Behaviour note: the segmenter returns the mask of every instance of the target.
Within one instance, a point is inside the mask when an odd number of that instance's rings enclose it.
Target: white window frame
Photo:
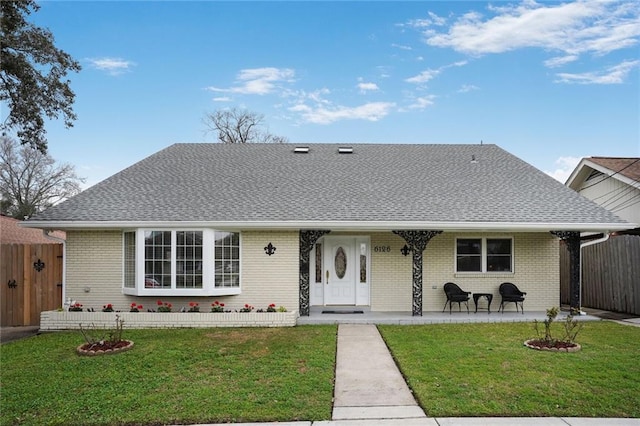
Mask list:
[[[181,296],[220,296],[241,294],[242,290],[242,234],[234,230],[225,230],[225,232],[234,232],[239,234],[239,285],[235,287],[215,287],[215,230],[211,229],[147,228],[140,228],[133,230],[128,230],[124,232],[135,232],[135,288],[124,287],[124,266],[125,240],[123,231],[123,266],[122,289],[123,294],[138,296],[164,296],[168,297]],[[203,263],[202,268],[203,288],[176,288],[176,233],[181,231],[191,231],[202,232]],[[171,288],[145,288],[145,232],[152,231],[171,231]]]
[[[511,236],[460,236],[455,238],[454,247],[454,272],[457,274],[501,274],[510,275],[514,274],[515,256],[514,238]],[[481,240],[481,271],[458,271],[457,267],[458,265],[458,255],[457,250],[458,244],[458,240]],[[511,240],[510,269],[509,271],[487,271],[487,264],[488,256],[487,247],[487,240]]]

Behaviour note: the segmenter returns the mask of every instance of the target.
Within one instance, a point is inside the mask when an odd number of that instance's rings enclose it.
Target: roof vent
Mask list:
[[[338,153],[341,154],[352,154],[353,152],[353,148],[351,147],[339,147],[338,149]]]
[[[294,153],[299,154],[305,154],[309,153],[309,147],[295,147],[294,149]]]

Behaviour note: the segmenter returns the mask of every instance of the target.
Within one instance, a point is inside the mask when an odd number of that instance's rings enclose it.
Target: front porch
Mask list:
[[[317,306],[311,306],[309,316],[301,316],[297,318],[297,325],[322,324],[383,324],[406,325],[433,324],[458,323],[487,323],[510,322],[531,322],[535,320],[542,321],[546,320],[546,312],[535,311],[522,313],[513,311],[504,313],[481,311],[474,313],[473,308],[468,315],[466,309],[461,312],[453,312],[449,314],[448,310],[444,312],[423,312],[421,316],[415,316],[410,312],[386,312],[372,311],[367,307],[341,307],[337,308]],[[601,319],[592,315],[581,315],[574,317],[580,321],[595,321]],[[568,310],[562,310],[555,321],[564,321],[568,314]],[[328,310],[339,312],[361,311],[364,313],[321,313]]]

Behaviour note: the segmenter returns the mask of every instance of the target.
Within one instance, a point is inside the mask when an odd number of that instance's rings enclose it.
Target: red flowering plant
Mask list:
[[[83,305],[77,302],[74,303],[69,306],[69,311],[79,312],[83,311]]]
[[[248,304],[245,304],[244,307],[239,310],[239,312],[246,313],[252,312],[254,309],[254,307]]]
[[[189,302],[189,308],[187,312],[200,312],[199,304],[196,302]]]
[[[158,300],[157,303],[158,306],[157,311],[160,312],[171,312],[172,308],[172,304],[167,302],[163,302],[160,300]]]
[[[276,312],[276,305],[272,303],[273,304],[269,304],[266,310],[266,312]]]
[[[102,312],[114,312],[113,305],[111,304],[105,304],[107,305],[103,305]]]
[[[143,308],[143,305],[133,302],[130,306],[130,312],[141,312]]]
[[[215,302],[211,304],[211,312],[220,313],[224,312],[224,308],[225,304],[218,301],[215,301]]]

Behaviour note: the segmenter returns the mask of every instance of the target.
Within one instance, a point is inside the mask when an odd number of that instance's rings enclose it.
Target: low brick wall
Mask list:
[[[40,331],[80,329],[80,325],[86,327],[111,328],[115,327],[116,314],[124,320],[123,327],[127,329],[166,328],[199,328],[222,327],[294,327],[298,316],[297,311],[269,313],[211,313],[207,312],[199,313],[154,313],[142,312],[138,313],[124,312],[82,312],[46,311],[41,313]]]

